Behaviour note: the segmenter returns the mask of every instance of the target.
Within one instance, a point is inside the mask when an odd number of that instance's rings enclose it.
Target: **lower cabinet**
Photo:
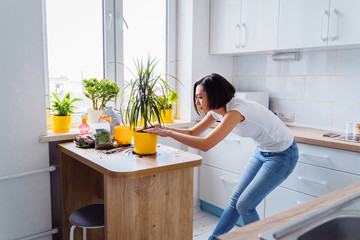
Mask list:
[[[268,195],[265,200],[266,207],[265,210],[265,217],[268,217],[299,205],[307,202],[316,198],[316,197],[301,193],[288,189],[279,186]]]
[[[360,176],[355,174],[349,173],[344,172],[326,168],[298,162],[298,163],[292,174],[280,185],[289,189],[292,189],[300,192],[318,197],[337,190],[357,182],[360,182]]]
[[[353,152],[299,143],[299,162],[291,175],[278,187],[267,196],[264,201],[259,204],[257,208],[260,218],[268,217],[301,204],[326,194],[332,192],[360,181],[360,153]],[[206,210],[217,209],[214,214],[219,216],[219,209],[222,210],[228,205],[230,197],[236,185],[241,173],[249,159],[250,153],[254,151],[255,146],[245,140],[228,139],[228,142],[224,141],[213,149],[211,155],[210,152],[202,153],[203,157],[203,164],[200,168],[200,175],[199,190],[200,200],[206,204]]]
[[[299,162],[291,175],[277,188],[266,197],[265,202],[265,217],[268,217],[293,207],[329,193],[340,189],[360,181],[360,153],[346,151],[300,143],[298,143],[299,151]]]
[[[221,169],[206,165],[202,165],[200,168],[200,199],[208,204],[210,204],[222,210],[226,208],[229,202],[231,196],[235,187],[240,176],[239,174],[232,173]],[[265,218],[264,217],[264,202],[261,202],[256,209],[261,219]],[[219,215],[217,210],[213,214]],[[239,225],[243,225],[240,220]]]

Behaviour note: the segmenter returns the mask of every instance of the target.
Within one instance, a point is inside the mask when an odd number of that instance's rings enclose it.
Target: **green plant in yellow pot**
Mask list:
[[[121,104],[123,115],[125,118],[124,123],[128,123],[131,129],[135,130],[133,135],[135,147],[134,152],[138,154],[152,154],[156,153],[157,139],[157,135],[142,132],[141,130],[152,126],[154,123],[163,124],[163,117],[162,113],[164,108],[163,96],[167,95],[170,90],[168,83],[159,75],[154,75],[154,70],[158,62],[157,59],[151,59],[149,56],[146,61],[140,60],[138,59],[134,61],[136,69],[136,74],[133,74],[134,78],[130,80],[130,82],[125,85],[121,96],[122,104]],[[125,96],[129,100],[125,101]]]
[[[70,99],[71,92],[66,93],[64,98],[61,101],[60,98],[53,92],[52,91],[52,96],[56,100],[54,101],[50,101],[52,107],[48,108],[48,109],[54,112],[53,119],[54,128],[53,131],[56,132],[68,132],[70,131],[71,119],[71,113],[73,113],[75,109],[77,109],[73,104],[73,103],[78,101],[82,101],[83,100],[79,98],[75,98],[71,100]],[[50,97],[51,97],[50,95],[46,95]]]
[[[174,122],[173,115],[173,111],[175,103],[178,98],[178,94],[174,91],[173,90],[169,90],[169,93],[166,95],[162,97],[163,104],[164,108],[163,111],[163,115],[164,123],[172,123]]]

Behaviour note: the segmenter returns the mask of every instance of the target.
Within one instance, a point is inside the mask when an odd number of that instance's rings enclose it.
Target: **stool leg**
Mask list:
[[[76,226],[77,225],[72,225],[71,229],[70,230],[70,240],[74,240],[74,230]]]
[[[83,240],[86,240],[86,228],[83,228]]]

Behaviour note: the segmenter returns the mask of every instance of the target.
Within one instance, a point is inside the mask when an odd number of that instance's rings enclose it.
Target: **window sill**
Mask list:
[[[57,141],[72,140],[76,138],[74,137],[80,133],[78,128],[72,128],[71,127],[70,132],[62,133],[57,133],[52,131],[54,130],[47,130],[47,134],[45,135],[40,136],[40,142],[46,143],[47,142],[55,142]],[[166,124],[164,125],[177,128],[186,128],[194,126],[197,123],[193,121],[189,121],[181,120],[175,119],[174,123]]]

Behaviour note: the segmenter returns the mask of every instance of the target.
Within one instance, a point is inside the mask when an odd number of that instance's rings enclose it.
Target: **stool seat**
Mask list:
[[[81,208],[75,211],[70,215],[69,220],[73,225],[84,228],[96,228],[104,226],[104,204],[91,204],[93,205],[88,205]]]

